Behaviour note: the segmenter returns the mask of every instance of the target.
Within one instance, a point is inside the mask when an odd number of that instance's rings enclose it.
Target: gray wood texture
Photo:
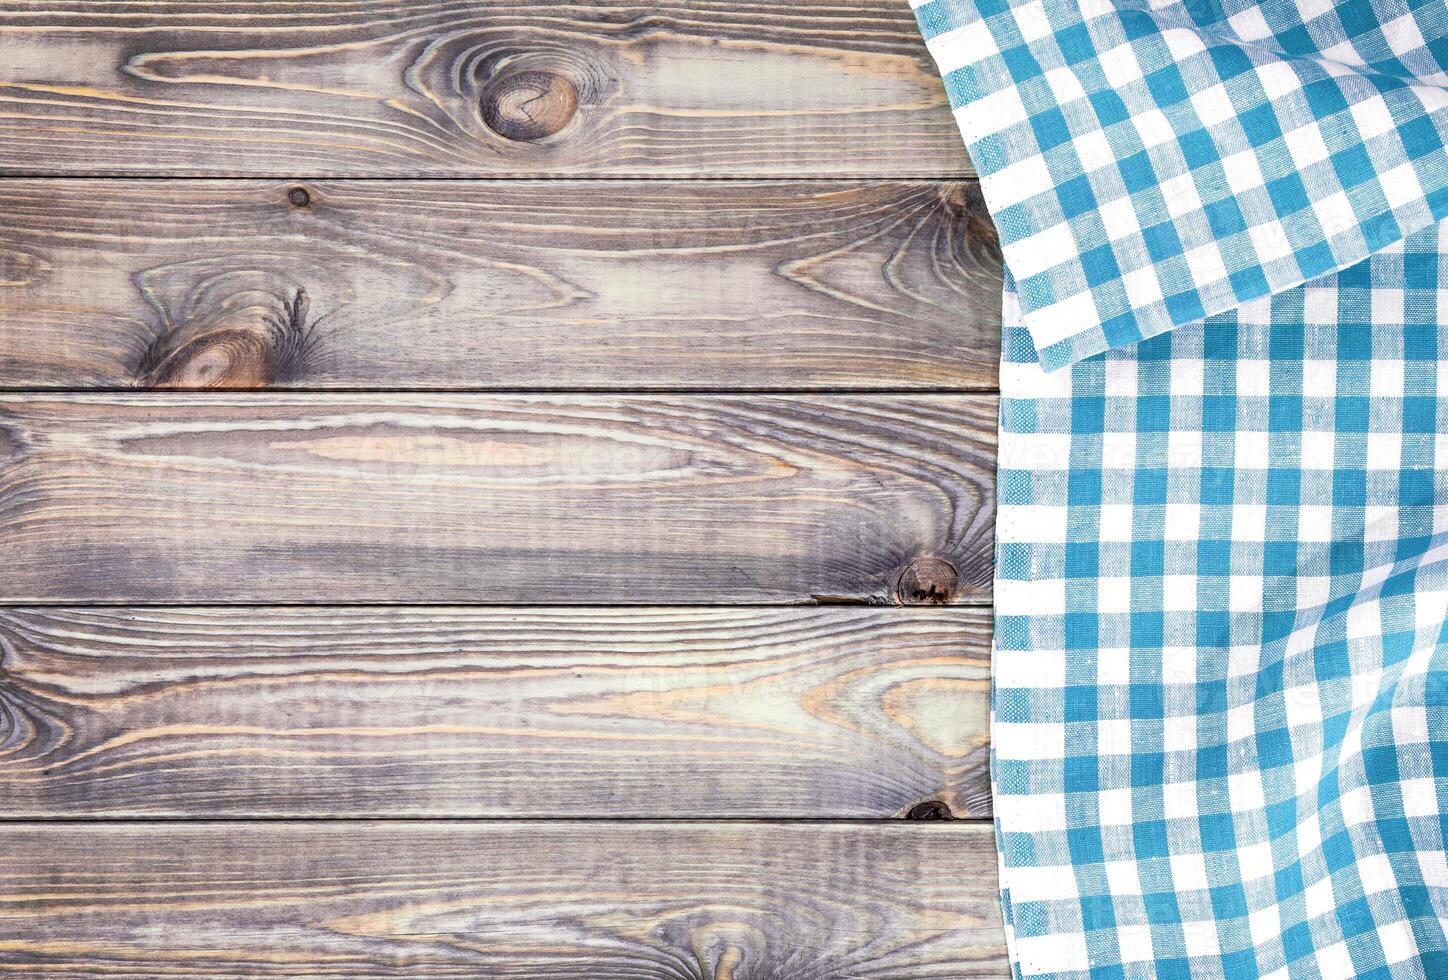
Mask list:
[[[1001,270],[998,246],[975,182],[535,181],[275,181],[0,180],[0,387],[129,388],[639,389],[991,389],[997,373]]]
[[[0,610],[0,794],[6,818],[185,817],[899,817],[935,801],[959,817],[988,817],[989,615],[985,609],[718,608],[49,608]]]
[[[980,395],[803,396],[383,395],[153,393],[0,395],[0,603],[478,602],[522,604],[981,601],[990,582],[996,400]]]
[[[942,85],[904,0],[749,4],[726,0],[670,0],[646,4],[615,0],[557,4],[399,0],[283,4],[206,0],[128,4],[102,0],[2,0],[0,9],[0,112],[4,118],[0,173],[91,175],[331,176],[660,175],[691,176],[964,176],[969,167]]]
[[[995,891],[995,853],[989,825],[934,824],[772,826],[746,823],[590,823],[275,822],[271,823],[0,825],[0,971],[19,975],[69,978],[106,976],[289,977],[590,980],[935,980],[1009,976]]]
[[[0,0],[0,657],[0,975],[98,980],[108,977],[589,980],[956,980],[1009,976],[997,895],[986,755],[1000,256],[940,81],[903,0],[778,5],[716,0],[234,2],[230,0]]]

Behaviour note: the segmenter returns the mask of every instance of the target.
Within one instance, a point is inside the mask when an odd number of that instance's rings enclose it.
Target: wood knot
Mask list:
[[[906,819],[914,821],[941,821],[954,819],[952,812],[946,803],[936,800],[928,800],[915,805],[906,813]]]
[[[288,193],[288,201],[293,207],[300,208],[305,208],[309,206],[311,202],[310,194],[304,187],[292,187]]]
[[[137,386],[148,388],[189,389],[214,388],[253,389],[294,380],[302,374],[316,345],[315,323],[307,320],[308,301],[305,291],[299,288],[291,300],[278,299],[278,309],[265,316],[260,322],[216,326],[190,331],[183,326],[158,336],[146,352],[137,370]]]
[[[983,262],[993,258],[998,264],[1000,257],[1000,248],[997,229],[991,218],[978,182],[973,180],[952,183],[943,188],[941,198],[950,220],[952,238],[965,244],[971,253],[982,257]]]
[[[959,586],[959,575],[954,566],[947,561],[937,558],[919,558],[912,562],[901,575],[897,584],[896,595],[899,602],[906,605],[927,604],[945,604],[954,600]]]
[[[0,424],[0,461],[19,453],[23,448],[23,444],[20,438],[15,432]],[[0,675],[3,675],[3,668],[0,668]],[[0,649],[1,654],[4,649]]]
[[[192,338],[170,354],[148,382],[148,387],[190,389],[220,387],[251,388],[264,387],[268,382],[269,343],[265,336],[254,330],[238,327],[212,330]]]
[[[490,130],[507,139],[520,142],[534,142],[558,133],[572,119],[578,104],[577,90],[571,81],[556,72],[538,70],[522,70],[501,75],[489,81],[481,91],[480,106],[483,121]]]

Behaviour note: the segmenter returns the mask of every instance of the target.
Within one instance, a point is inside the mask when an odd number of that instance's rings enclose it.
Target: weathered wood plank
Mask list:
[[[791,825],[575,822],[498,824],[410,822],[11,825],[0,829],[0,969],[17,975],[73,978],[105,976],[425,978],[526,978],[530,980],[742,980],[746,978],[926,980],[1009,976],[996,897],[996,853],[988,824]]]
[[[0,173],[306,176],[464,176],[566,174],[964,176],[970,168],[941,83],[905,3],[895,0],[766,4],[717,0],[603,1],[551,4],[433,0],[359,0],[347,3],[269,4],[216,0],[123,4],[105,0],[0,0]]]
[[[979,601],[990,581],[996,398],[982,395],[801,396],[711,396],[214,394],[190,393],[0,395],[0,603],[463,602],[542,604],[891,601],[903,585],[906,600]]]
[[[989,389],[996,385],[1001,256],[975,182],[369,181],[299,184],[255,181],[18,180],[0,182],[0,387],[575,388],[912,388]],[[289,310],[300,290],[308,297],[307,309]]]
[[[988,735],[989,615],[985,609],[745,608],[620,609],[364,608],[45,608],[0,610],[1,797],[4,817],[222,816],[623,817],[884,817],[905,815],[928,801],[942,802],[958,817],[989,816]]]

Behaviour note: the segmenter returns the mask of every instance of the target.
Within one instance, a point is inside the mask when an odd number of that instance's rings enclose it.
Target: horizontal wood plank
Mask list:
[[[125,4],[104,0],[0,0],[0,173],[89,175],[470,176],[578,174],[722,176],[964,176],[970,168],[940,78],[902,0],[744,4],[730,0],[608,0],[542,5],[516,2],[456,3],[445,0],[358,0],[352,3],[267,4],[212,0]]]
[[[49,608],[0,610],[1,797],[6,818],[294,816],[317,817],[891,817],[939,801],[958,817],[989,816],[988,738],[989,612],[983,609],[768,609],[214,608]]]
[[[351,181],[301,184],[260,181],[16,180],[0,182],[0,387],[129,388],[641,389],[993,389],[997,379],[1001,268],[996,238],[975,182],[533,181]]]
[[[383,602],[418,603],[610,604],[980,601],[990,582],[996,399],[985,395],[715,396],[213,394],[191,393],[0,395],[0,603]]]
[[[0,831],[0,971],[28,977],[173,976],[189,977],[522,978],[529,980],[742,980],[746,978],[935,980],[1009,976],[997,900],[995,847],[988,825],[816,825],[563,823],[335,823],[8,825]]]

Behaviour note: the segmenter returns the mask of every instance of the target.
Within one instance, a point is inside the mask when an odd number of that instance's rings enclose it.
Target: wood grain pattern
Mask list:
[[[554,4],[389,0],[271,4],[210,0],[125,4],[104,0],[0,0],[0,172],[13,174],[259,176],[464,176],[570,174],[725,176],[965,176],[970,168],[941,83],[906,4],[895,0],[753,4],[728,0],[598,1]]]
[[[0,387],[231,387],[435,389],[848,388],[991,389],[997,380],[1001,255],[975,182],[533,181],[352,181],[300,184],[257,181],[17,180],[0,182]]]
[[[539,4],[390,0],[282,4],[205,0],[0,0],[0,242],[0,387],[40,393],[0,395],[0,707],[0,974],[27,977],[401,977],[518,980],[951,980],[1007,976],[990,826],[962,821],[786,824],[640,821],[613,818],[890,818],[948,805],[956,816],[988,817],[986,610],[991,567],[995,398],[997,348],[1000,256],[940,81],[901,0],[753,5],[732,0]],[[921,395],[637,395],[719,390],[920,390]],[[517,178],[780,178],[768,181],[521,180]],[[273,389],[260,394],[124,390],[177,388]]]
[[[920,601],[979,600],[990,582],[996,400],[988,395],[827,396],[259,395],[187,394],[0,396],[0,600],[6,603],[473,602],[529,604],[654,604],[835,601],[890,602],[905,571],[924,557],[942,558],[960,571],[955,589],[918,588]]]
[[[760,826],[753,823],[312,823],[0,826],[0,971],[27,977],[184,977],[509,978],[532,980],[935,980],[1009,976],[995,891],[995,853],[990,826],[962,824]]]
[[[982,609],[519,609],[407,608],[0,609],[0,793],[5,818],[133,816],[718,817],[891,817],[934,799],[959,817],[988,817],[989,616]]]

